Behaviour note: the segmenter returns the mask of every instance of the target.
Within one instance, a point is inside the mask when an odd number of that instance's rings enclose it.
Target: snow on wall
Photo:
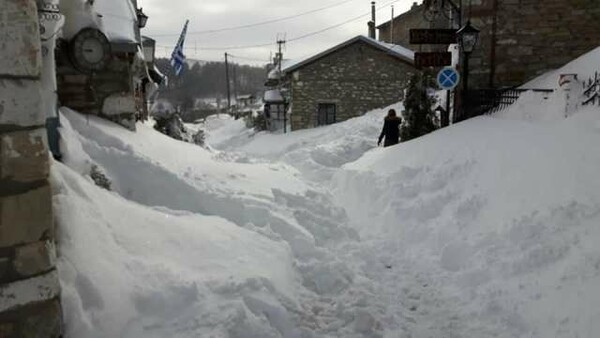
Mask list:
[[[92,6],[88,0],[60,0],[61,13],[65,15],[66,20],[63,29],[63,38],[69,40],[77,34],[82,28],[91,27],[99,29],[113,42],[137,42],[135,27],[137,20],[136,11],[131,0],[102,0],[94,1]]]
[[[102,25],[101,20],[94,8],[88,0],[60,0],[60,11],[65,17],[65,21],[62,30],[62,37],[68,40],[72,39],[81,29],[89,27],[100,29],[102,29]]]
[[[135,28],[137,21],[136,10],[130,0],[100,0],[93,3],[98,14],[102,15],[103,30],[109,39],[110,41],[129,42],[138,43]]]

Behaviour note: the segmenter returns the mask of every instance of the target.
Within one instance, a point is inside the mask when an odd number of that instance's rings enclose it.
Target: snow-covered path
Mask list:
[[[596,285],[600,280],[600,256],[593,243],[600,233],[595,225],[600,223],[600,185],[594,174],[600,164],[600,157],[588,147],[600,141],[596,108],[590,108],[567,120],[549,118],[554,112],[537,110],[529,104],[529,111],[475,119],[391,149],[372,149],[383,112],[375,112],[365,117],[326,128],[299,132],[294,135],[236,135],[229,144],[220,134],[217,147],[292,165],[310,179],[331,190],[337,204],[345,209],[351,227],[357,230],[361,240],[338,245],[334,255],[351,266],[353,272],[368,281],[367,295],[379,306],[367,310],[385,336],[418,337],[502,337],[591,336],[600,329],[595,321],[598,311],[575,305],[587,303],[600,304]],[[536,115],[546,123],[536,122]]]
[[[377,148],[376,141],[386,109],[330,126],[280,135],[250,132],[241,122],[221,116],[205,122],[210,150],[171,139],[142,124],[135,134],[111,123],[63,109],[61,133],[65,164],[55,163],[52,168],[55,207],[59,226],[60,271],[67,337],[238,337],[243,338],[298,337],[595,337],[600,330],[600,226],[600,152],[600,118],[597,107],[582,109],[565,120],[559,97],[541,98],[530,92],[508,110],[491,117],[478,117],[391,148]],[[95,187],[90,176],[93,167],[111,180],[111,192]]]

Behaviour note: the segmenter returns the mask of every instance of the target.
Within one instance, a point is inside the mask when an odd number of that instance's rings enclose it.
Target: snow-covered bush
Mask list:
[[[91,167],[90,176],[96,185],[103,188],[107,190],[111,190],[111,186],[112,182],[111,181],[99,168],[95,163]]]
[[[192,136],[193,141],[196,145],[203,146],[205,145],[205,138],[206,138],[204,130],[200,129]]]

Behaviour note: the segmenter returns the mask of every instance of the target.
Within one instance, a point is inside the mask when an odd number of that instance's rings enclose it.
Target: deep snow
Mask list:
[[[286,134],[253,133],[240,122],[221,114],[205,121],[209,150],[173,140],[142,124],[136,134],[110,123],[63,109],[63,146],[66,166],[55,162],[52,169],[60,234],[59,264],[68,337],[584,337],[595,337],[600,330],[600,227],[600,152],[600,108],[588,107],[565,119],[560,105],[562,92],[546,96],[525,95],[507,111],[462,122],[418,139],[385,149],[375,147],[385,108],[335,125]],[[93,163],[113,181],[113,192],[104,191],[92,184],[88,173]],[[589,67],[584,56],[579,68]]]

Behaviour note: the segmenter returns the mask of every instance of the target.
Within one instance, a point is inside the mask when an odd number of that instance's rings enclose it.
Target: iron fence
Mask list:
[[[594,105],[597,101],[600,106],[600,75],[597,71],[592,79],[591,76],[587,82],[587,84],[584,80],[584,93],[583,91],[584,96],[583,105],[587,105],[589,104]]]
[[[464,111],[455,117],[455,122],[460,121],[482,115],[495,113],[508,107],[517,101],[523,92],[531,91],[541,93],[551,93],[555,90],[549,89],[533,89],[511,88],[506,88],[504,89],[485,89],[469,90],[468,94],[465,99]]]

